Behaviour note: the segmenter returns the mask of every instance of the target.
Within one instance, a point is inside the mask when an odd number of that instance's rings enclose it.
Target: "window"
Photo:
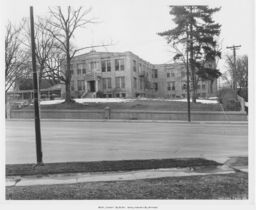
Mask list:
[[[140,62],[138,68],[139,73],[143,72],[142,71],[142,64]]]
[[[110,90],[112,87],[111,82],[111,78],[107,78],[107,86]]]
[[[183,84],[182,89],[185,90],[187,89],[187,85],[185,84]]]
[[[77,64],[77,75],[86,74],[85,64],[83,63],[79,63],[81,64]]]
[[[153,76],[151,77],[155,78],[158,78],[158,74],[157,69],[153,69]]]
[[[173,71],[171,74],[172,77],[175,77],[175,73]]]
[[[125,80],[124,79],[126,78],[122,77],[121,78],[121,87],[124,88],[125,88]]]
[[[122,93],[122,97],[125,98],[126,96],[126,94],[124,93]]]
[[[143,87],[143,78],[140,77],[140,88],[142,91]]]
[[[107,88],[106,79],[107,78],[103,78],[102,80],[102,84],[104,90],[105,89]]]
[[[105,71],[110,72],[111,70],[111,61],[109,60],[104,60],[102,61],[101,62],[102,72],[107,72]]]
[[[137,89],[137,78],[135,77],[133,78],[134,82],[134,88]]]
[[[197,87],[197,89],[200,89],[200,84],[198,84]]]
[[[167,90],[170,91],[171,89],[171,83],[169,81],[167,84]]]
[[[168,71],[167,76],[168,79],[170,77],[170,73]]]
[[[206,89],[206,85],[204,84],[202,84],[202,90],[205,90]]]
[[[133,71],[136,72],[137,70],[136,66],[136,62],[137,61],[133,60]]]
[[[98,67],[98,62],[94,61],[90,62],[90,70],[92,71],[97,69]]]
[[[118,71],[123,71],[124,69],[124,59],[115,59],[115,70]]]
[[[158,83],[153,83],[153,87],[155,91],[158,91]]]
[[[103,89],[111,89],[111,78],[104,78],[103,77],[102,82]]]
[[[125,88],[125,77],[117,77],[115,78],[116,88]]]
[[[76,81],[78,82],[78,91],[85,90],[85,84],[84,80],[80,80]]]
[[[175,82],[168,82],[167,90],[168,88],[169,92],[171,90],[175,90]]]
[[[120,95],[119,93],[118,93],[116,93],[116,97],[118,97],[119,99]]]
[[[107,71],[110,72],[111,70],[111,61],[109,60],[107,60]]]
[[[105,61],[101,61],[101,66],[102,72],[106,72],[106,62]]]

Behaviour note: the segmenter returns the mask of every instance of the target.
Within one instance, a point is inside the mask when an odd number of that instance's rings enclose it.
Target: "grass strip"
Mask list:
[[[83,104],[77,103],[62,103],[58,104],[42,105],[40,106],[42,110],[55,109],[61,110],[62,109],[82,110],[86,110],[95,109],[104,110],[105,107],[110,107],[110,109],[115,110],[139,110],[148,111],[146,110],[153,111],[151,110],[158,111],[186,111],[187,109],[187,103],[185,102],[173,101],[164,101],[144,100],[137,100],[133,101],[124,103],[120,102],[121,103],[113,103],[109,102],[103,103],[96,103],[92,102]],[[199,102],[197,103],[191,103],[191,110],[194,111],[222,111],[222,110],[219,104],[203,104]],[[33,109],[33,106],[27,106],[29,107],[24,107],[24,109]]]
[[[99,172],[122,171],[141,170],[146,169],[169,168],[185,167],[206,166],[215,166],[220,164],[214,161],[200,158],[185,158],[180,159],[161,159],[139,160],[132,160],[110,161],[104,161],[82,162],[75,162],[53,163],[47,163],[43,166],[33,167],[33,164],[10,164],[6,165],[6,176],[12,176],[35,175],[54,174],[67,173],[90,172]]]
[[[106,200],[129,199],[202,199],[248,199],[248,174],[239,172],[233,174],[211,175],[204,176],[174,177],[126,181],[97,182],[60,185],[36,186],[29,186],[23,187],[19,186],[6,188],[6,200],[76,200],[85,199],[89,200],[102,199]]]

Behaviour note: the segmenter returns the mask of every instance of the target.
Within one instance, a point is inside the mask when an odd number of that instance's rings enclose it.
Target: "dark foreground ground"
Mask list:
[[[97,199],[248,199],[248,174],[235,169],[236,172],[237,173],[204,175],[198,176],[174,177],[147,179],[141,179],[130,181],[108,181],[53,185],[19,186],[6,187],[6,200],[59,200],[86,199],[90,200]],[[120,161],[110,161],[70,163],[49,163],[42,166],[35,167],[31,164],[14,164],[6,166],[6,176],[25,176],[29,175],[40,176],[51,174],[71,173],[80,172],[93,173],[97,172],[130,171],[147,169],[168,168],[181,168],[188,167],[192,169],[210,170],[222,164],[209,160],[199,158],[189,159],[181,159],[134,160]],[[247,157],[234,157],[225,162],[225,165],[234,168],[238,166],[244,166],[248,165],[248,161]]]
[[[101,199],[123,199],[194,199],[248,199],[248,173],[238,172],[233,174],[198,176],[161,178],[155,179],[149,179],[130,181],[115,181],[107,182],[85,183],[61,185],[36,186],[20,187],[6,187],[6,199],[9,200],[13,199],[16,200],[61,200],[86,199],[90,200]]]

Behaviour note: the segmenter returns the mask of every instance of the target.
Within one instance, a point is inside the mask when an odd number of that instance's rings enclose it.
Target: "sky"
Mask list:
[[[22,17],[29,17],[29,6],[33,4],[35,16],[48,16],[48,7],[53,7],[58,5],[65,6],[70,5],[76,7],[81,6],[92,9],[87,18],[96,18],[98,23],[87,25],[87,27],[78,29],[73,40],[73,44],[78,48],[94,45],[107,44],[112,44],[104,48],[95,48],[96,51],[103,51],[118,52],[131,51],[143,59],[153,64],[168,63],[172,62],[173,53],[171,47],[167,45],[166,40],[156,33],[162,32],[175,26],[169,13],[169,5],[188,4],[199,4],[208,5],[214,7],[221,7],[221,11],[214,15],[214,20],[222,25],[221,34],[219,38],[222,48],[222,57],[225,58],[225,54],[233,53],[225,47],[232,45],[239,45],[243,46],[237,51],[237,55],[252,54],[253,50],[253,0],[225,0],[203,1],[198,0],[194,1],[158,0],[108,0],[66,1],[50,0],[40,1],[36,0],[32,1],[26,0],[17,1],[9,0],[4,2],[2,7],[1,5],[3,21],[5,23],[9,20],[14,23],[18,23]],[[223,59],[219,61],[219,68],[223,73],[225,70],[225,61]],[[85,53],[90,50],[85,50],[80,53]]]

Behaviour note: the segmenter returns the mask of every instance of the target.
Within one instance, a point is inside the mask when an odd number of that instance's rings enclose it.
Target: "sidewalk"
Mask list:
[[[94,182],[119,181],[130,180],[147,179],[167,177],[173,177],[196,176],[226,174],[234,173],[239,170],[248,173],[248,166],[245,164],[236,165],[236,163],[240,160],[236,158],[231,158],[228,160],[226,160],[224,165],[218,166],[200,166],[196,167],[174,168],[164,168],[144,170],[140,170],[124,172],[120,171],[114,172],[102,172],[80,173],[73,173],[46,175],[22,176],[8,176],[6,179],[6,187],[17,186],[23,186],[44,185],[67,184],[71,184],[89,182]]]
[[[248,125],[248,121],[205,121],[190,121],[192,122],[177,120],[134,120],[116,119],[41,119],[41,121],[49,121],[56,122],[54,121],[73,122],[118,122],[137,123],[164,123],[183,124],[223,124],[242,125]],[[13,119],[7,119],[5,120],[12,121],[24,121],[22,120],[30,121],[34,121],[34,119],[17,119],[11,118]]]

